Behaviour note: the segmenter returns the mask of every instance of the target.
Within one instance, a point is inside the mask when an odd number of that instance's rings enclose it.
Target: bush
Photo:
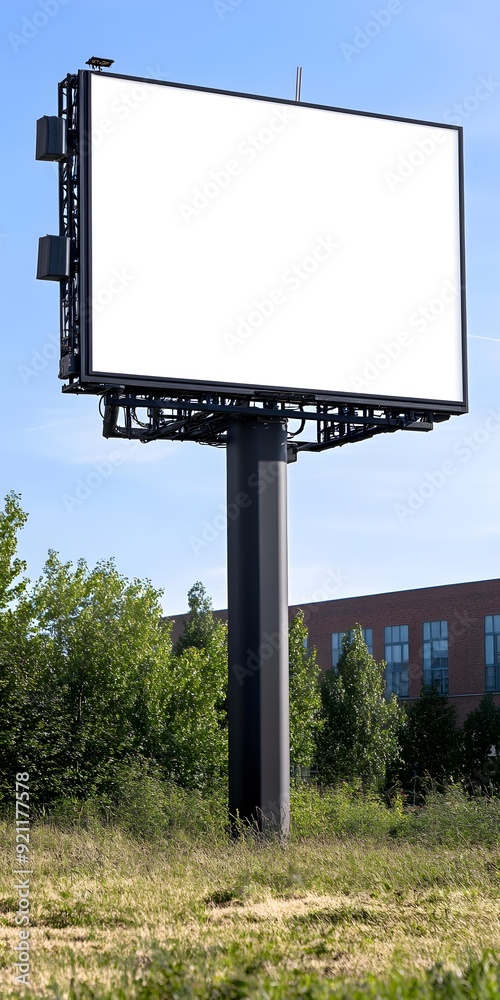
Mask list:
[[[432,843],[453,845],[462,844],[481,844],[485,846],[493,846],[500,845],[500,798],[483,795],[469,797],[461,784],[449,784],[442,793],[431,789],[426,796],[425,806],[415,813],[412,834],[417,838],[421,838]]]
[[[137,757],[125,761],[114,768],[114,783],[109,793],[90,797],[83,801],[73,797],[62,798],[34,813],[34,817],[51,822],[62,828],[82,828],[94,830],[111,825],[119,827],[138,839],[164,838],[193,839],[202,836],[211,840],[224,838],[227,819],[227,793],[221,788],[215,788],[210,792],[184,789],[173,782],[164,780],[157,765],[152,761]]]
[[[335,788],[325,788],[321,793],[314,787],[303,784],[292,789],[291,808],[291,832],[294,839],[335,836],[340,837],[373,837],[379,839],[403,835],[411,825],[411,818],[403,812],[401,798],[396,796],[391,807],[387,808],[383,800],[374,792],[362,793],[359,783],[349,784],[345,783]]]

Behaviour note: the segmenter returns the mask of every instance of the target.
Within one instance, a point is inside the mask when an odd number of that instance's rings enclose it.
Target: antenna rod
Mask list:
[[[302,73],[302,67],[297,67],[296,74],[296,86],[295,101],[299,102],[301,97]]]

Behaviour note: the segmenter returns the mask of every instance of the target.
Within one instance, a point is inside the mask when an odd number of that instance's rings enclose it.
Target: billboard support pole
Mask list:
[[[238,832],[236,817],[266,833],[273,830],[286,837],[289,831],[290,768],[289,757],[287,535],[287,421],[263,419],[233,419],[228,430],[227,449],[228,624],[229,666],[228,702],[229,746],[229,802],[230,824],[233,835]]]

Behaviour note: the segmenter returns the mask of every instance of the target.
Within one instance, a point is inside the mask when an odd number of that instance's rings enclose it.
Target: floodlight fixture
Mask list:
[[[110,68],[114,64],[114,60],[100,57],[92,57],[85,63],[93,69],[96,69],[101,72],[103,68]]]

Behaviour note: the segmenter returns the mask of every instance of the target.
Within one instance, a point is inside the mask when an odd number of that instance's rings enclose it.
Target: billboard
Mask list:
[[[81,382],[90,385],[116,384],[167,392],[211,392],[254,398],[279,391],[290,399],[428,406],[454,414],[467,410],[466,391],[462,131],[455,127],[82,70],[80,74],[80,306],[82,363]]]

